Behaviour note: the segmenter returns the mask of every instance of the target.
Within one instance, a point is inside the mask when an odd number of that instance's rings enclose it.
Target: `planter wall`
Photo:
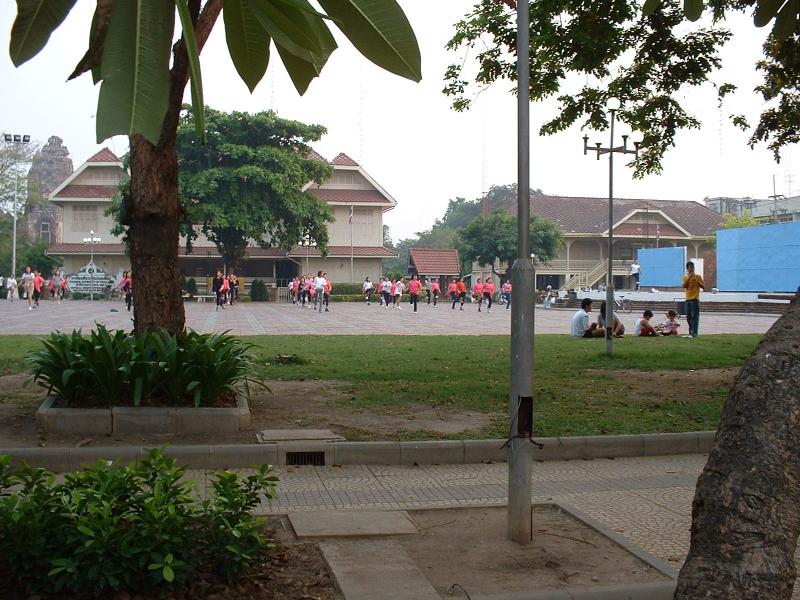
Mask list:
[[[55,397],[49,396],[43,401],[36,414],[37,426],[46,433],[78,434],[87,435],[109,435],[117,433],[229,433],[251,429],[251,417],[247,400],[243,397],[237,398],[237,407],[231,408],[141,407],[114,407],[102,409],[67,408],[53,408]]]

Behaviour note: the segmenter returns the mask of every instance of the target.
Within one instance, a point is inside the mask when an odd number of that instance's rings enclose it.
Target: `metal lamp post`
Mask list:
[[[15,163],[15,173],[14,190],[13,209],[12,250],[12,274],[16,275],[16,254],[17,232],[18,193],[18,176]],[[11,143],[18,147],[24,144],[29,144],[31,137],[27,134],[12,134],[4,133],[3,138],[6,143]]]
[[[306,273],[310,272],[309,271],[309,250],[311,246],[316,247],[316,243],[308,233],[299,241],[299,245],[305,246],[306,250]]]
[[[533,430],[533,357],[534,335],[534,297],[535,277],[530,247],[530,126],[529,6],[527,2],[517,2],[517,71],[518,89],[517,98],[518,132],[517,257],[512,267],[512,285],[515,299],[511,307],[511,360],[509,405],[510,427],[508,443],[508,482],[507,537],[518,544],[528,544],[532,539],[532,492],[531,488],[533,453],[531,438]]]
[[[606,107],[610,114],[610,140],[609,147],[604,147],[598,142],[592,150],[596,152],[598,161],[602,154],[609,154],[609,195],[608,218],[608,267],[606,277],[606,312],[605,316],[606,336],[606,352],[610,357],[612,353],[614,301],[613,272],[613,228],[614,224],[613,197],[613,158],[615,153],[626,154],[635,154],[638,159],[639,142],[634,142],[634,149],[627,149],[628,135],[622,135],[623,146],[614,147],[614,130],[616,115],[621,105],[619,99],[613,97],[608,99]],[[584,155],[589,152],[588,135],[584,135]]]
[[[90,237],[83,237],[83,242],[89,244],[90,248],[90,266],[93,268],[90,272],[90,301],[93,301],[94,283],[94,272],[96,271],[96,267],[93,260],[93,252],[94,244],[102,241],[100,237],[96,237],[93,230],[90,230]]]

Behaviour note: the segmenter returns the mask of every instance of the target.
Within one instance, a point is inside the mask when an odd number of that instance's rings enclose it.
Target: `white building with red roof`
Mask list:
[[[383,213],[396,207],[396,200],[353,159],[342,153],[329,162],[333,169],[333,176],[321,184],[312,183],[306,184],[305,191],[331,206],[335,221],[328,225],[329,239],[326,257],[322,257],[317,247],[298,244],[287,251],[279,248],[262,248],[253,243],[249,248],[238,272],[247,282],[257,277],[269,285],[283,286],[296,275],[324,270],[333,283],[363,281],[365,277],[380,277],[383,259],[395,257],[395,253],[383,246]],[[112,217],[105,215],[122,180],[128,177],[120,158],[104,147],[82,165],[50,194],[51,201],[64,209],[63,242],[50,246],[47,254],[63,257],[66,273],[75,273],[89,263],[90,248],[83,240],[92,231],[102,240],[94,246],[95,264],[113,276],[130,268],[122,239],[111,234],[114,223]],[[188,254],[183,246],[179,249],[183,276],[196,278],[200,284],[221,266],[221,258],[213,244],[201,234]],[[313,151],[311,158],[326,161],[321,155]]]

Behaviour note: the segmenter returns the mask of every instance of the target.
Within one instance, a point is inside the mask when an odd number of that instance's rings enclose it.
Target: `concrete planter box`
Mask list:
[[[50,396],[43,401],[36,414],[37,427],[48,433],[91,435],[109,435],[117,433],[231,433],[251,428],[251,416],[247,400],[241,396],[237,398],[237,406],[233,408],[139,407],[114,407],[103,409],[65,408],[52,408],[56,397]]]

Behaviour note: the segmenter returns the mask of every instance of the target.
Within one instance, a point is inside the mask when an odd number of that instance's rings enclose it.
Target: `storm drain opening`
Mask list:
[[[325,451],[318,452],[310,451],[308,452],[286,452],[286,466],[325,466]]]

